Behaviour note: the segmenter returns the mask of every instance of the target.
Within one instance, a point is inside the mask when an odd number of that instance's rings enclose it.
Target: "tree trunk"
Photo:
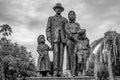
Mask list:
[[[98,66],[97,61],[97,55],[95,53],[95,57],[94,66],[94,75],[96,79],[97,80],[98,79],[97,75],[98,71],[98,67],[96,66]]]
[[[108,59],[108,68],[109,76],[109,80],[114,80],[113,75],[112,68],[111,55],[109,52]]]
[[[2,67],[1,65],[2,71],[1,70],[2,73],[2,80],[5,80],[4,69],[4,65],[2,60]]]

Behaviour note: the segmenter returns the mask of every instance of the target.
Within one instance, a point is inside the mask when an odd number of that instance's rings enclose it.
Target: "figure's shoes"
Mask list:
[[[58,76],[63,77],[64,76],[62,71],[59,71],[58,74]]]
[[[75,74],[73,74],[72,77],[75,77]]]
[[[57,71],[54,71],[53,76],[53,77],[57,77]]]
[[[78,77],[82,76],[82,73],[80,72],[78,72]]]
[[[75,73],[72,73],[71,76],[74,77],[76,76]]]
[[[51,76],[48,72],[46,75],[47,77],[51,77]]]
[[[57,77],[57,74],[53,74],[53,77]]]
[[[61,72],[60,77],[65,77],[63,73],[62,74]]]
[[[83,71],[82,75],[85,76],[86,75],[84,71]]]
[[[37,75],[40,77],[43,77],[43,75],[41,74]]]

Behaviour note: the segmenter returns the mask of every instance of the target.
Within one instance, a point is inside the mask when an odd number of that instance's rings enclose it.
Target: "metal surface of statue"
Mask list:
[[[46,35],[47,39],[51,45],[53,49],[53,67],[54,69],[53,76],[57,76],[60,75],[60,76],[62,75],[63,65],[64,48],[65,46],[65,34],[64,30],[65,32],[64,27],[66,22],[67,24],[67,19],[61,16],[61,12],[65,11],[64,10],[64,9],[60,3],[57,3],[53,8],[53,9],[56,13],[56,15],[54,16],[49,17],[48,20],[46,31]]]
[[[77,56],[77,64],[76,62],[77,66],[77,70],[76,68],[77,72],[77,75],[80,76],[84,76],[85,75],[86,63],[87,59],[89,55],[90,51],[89,39],[86,37],[86,32],[85,34],[86,30],[85,29],[81,29],[80,33],[78,35],[78,39],[77,43],[75,47],[75,52]]]
[[[53,50],[46,44],[45,43],[45,39],[44,35],[39,35],[37,41],[38,39],[37,53],[38,51],[39,56],[38,61],[37,68],[40,73],[40,76],[50,76],[49,71],[50,73],[50,62],[49,53],[48,55],[49,50]]]
[[[80,30],[81,29],[79,24],[75,22],[76,20],[76,15],[74,11],[70,11],[68,14],[69,21],[70,22],[66,23],[65,28],[67,38],[66,39],[67,54],[67,70],[70,70],[71,71],[71,75],[74,76],[75,76],[76,61],[76,56],[74,52],[74,50],[76,43],[78,33]]]

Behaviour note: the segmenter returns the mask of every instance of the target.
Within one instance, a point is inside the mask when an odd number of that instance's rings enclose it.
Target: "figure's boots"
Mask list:
[[[72,77],[75,77],[75,73],[76,72],[72,71],[71,72]]]
[[[58,76],[63,77],[64,76],[62,71],[59,71],[58,74]]]
[[[82,75],[85,76],[86,75],[85,70],[83,70]]]
[[[47,77],[51,77],[50,72],[47,72],[46,75]]]
[[[57,71],[54,71],[53,73],[53,77],[57,77]]]
[[[80,72],[78,72],[78,77],[82,76],[82,73]]]
[[[75,74],[72,74],[72,77],[75,77]]]
[[[41,77],[43,77],[43,74],[40,72],[38,76]]]

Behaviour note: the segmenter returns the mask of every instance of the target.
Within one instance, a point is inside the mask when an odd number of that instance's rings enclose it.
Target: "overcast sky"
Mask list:
[[[62,3],[62,4],[65,9],[65,10],[62,14],[63,16],[67,18],[68,13],[70,10],[74,10],[76,13],[77,17],[77,21],[81,26],[81,28],[85,28],[87,31],[87,35],[91,42],[103,36],[105,31],[112,30],[118,30],[116,31],[120,32],[120,0],[0,0],[0,24],[2,24],[6,23],[10,25],[11,25],[12,28],[14,33],[13,33],[11,37],[12,41],[17,42],[22,45],[26,46],[28,51],[31,51],[35,60],[37,60],[38,54],[36,51],[37,44],[37,40],[36,40],[39,34],[45,34],[45,31],[48,17],[51,16],[55,15],[55,14],[52,8],[57,2]]]

